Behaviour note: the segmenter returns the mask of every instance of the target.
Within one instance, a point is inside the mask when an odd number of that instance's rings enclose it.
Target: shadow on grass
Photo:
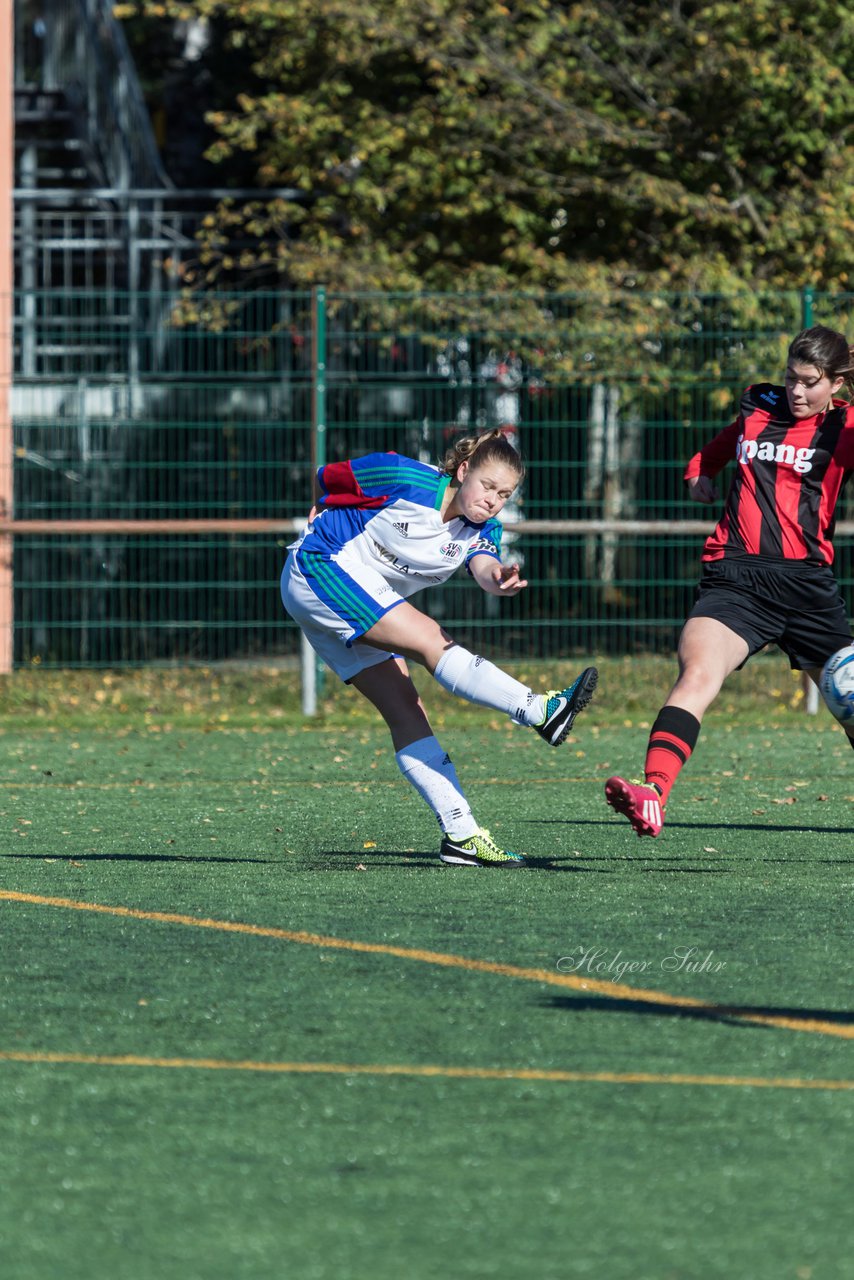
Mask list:
[[[311,870],[351,871],[363,868],[370,870],[378,868],[415,869],[438,869],[446,871],[455,869],[441,862],[437,850],[427,851],[398,851],[391,849],[360,850],[326,850],[309,854],[291,855],[291,860],[299,864],[296,869],[304,869],[309,865]]]
[[[65,853],[61,854],[51,853],[1,853],[0,858],[7,860],[17,860],[84,863],[101,861],[106,862],[171,863],[190,863],[213,864],[243,863],[268,865],[281,860],[277,858],[244,857],[226,856],[220,857],[205,855],[111,853]]]
[[[605,855],[556,855],[549,858],[526,857],[527,865],[532,868],[549,869],[557,872],[610,874],[618,864],[630,864],[640,873],[719,875],[737,874],[744,866],[801,864],[815,866],[854,866],[854,858],[809,858],[778,856],[753,856],[689,851],[678,854],[648,851],[649,847],[646,841],[643,848],[629,853],[621,852]]]
[[[297,864],[294,869],[307,870],[351,871],[355,869],[438,869],[448,874],[455,872],[463,873],[480,870],[511,873],[523,869],[580,872],[591,874],[608,874],[610,869],[607,864],[616,860],[633,861],[628,858],[592,858],[588,859],[567,857],[568,866],[560,865],[561,858],[552,856],[536,857],[525,852],[525,867],[501,866],[494,868],[478,867],[443,863],[437,852],[377,850],[331,851],[298,856],[291,859]],[[577,865],[585,861],[596,861],[605,864],[601,866]]]
[[[627,855],[600,856],[596,855],[575,857],[568,855],[537,856],[526,853],[524,868],[503,866],[494,868],[485,868],[443,863],[436,852],[379,850],[348,851],[332,850],[291,856],[282,863],[291,862],[295,871],[317,870],[340,871],[387,869],[437,869],[449,874],[455,872],[464,873],[480,870],[511,873],[522,869],[606,875],[614,872],[614,863],[637,863],[640,859]],[[679,865],[663,868],[643,868],[647,870],[659,869],[701,874],[729,873],[733,867],[687,867],[683,865],[685,859],[674,856],[667,860]]]
[[[629,853],[536,855],[524,851],[525,868],[495,868],[496,871],[535,870],[557,873],[604,875],[614,874],[630,863],[638,872],[708,876],[737,874],[742,864],[758,862],[778,864],[801,862],[813,865],[852,865],[854,859],[828,859],[781,857],[752,858],[722,853],[667,853],[660,847],[650,847],[651,842],[645,841],[640,849]],[[440,870],[446,873],[488,869],[444,864],[435,851],[397,851],[389,849],[370,850],[333,850],[285,855],[270,860],[287,870],[345,872],[385,869],[410,870]]]
[[[854,1025],[854,1011],[847,1011],[807,1008],[747,1006],[724,1005],[699,1008],[676,1006],[667,1002],[588,996],[577,997],[552,996],[540,1001],[541,1007],[572,1012],[632,1013],[720,1022],[737,1026],[773,1030],[777,1028],[747,1021],[751,1018],[769,1018],[790,1019],[794,1022],[820,1021],[842,1026]]]
[[[710,855],[687,854],[675,855],[638,853],[617,853],[606,855],[554,855],[550,857],[538,857],[526,854],[526,864],[530,869],[548,870],[560,873],[613,874],[617,869],[617,864],[631,864],[636,871],[707,875],[719,875],[734,874],[737,870],[735,863],[743,860],[727,857],[726,861],[734,865],[687,865],[695,862],[698,857],[715,861]],[[651,863],[644,867],[643,863]]]
[[[165,863],[234,864],[277,866],[285,870],[302,871],[353,871],[358,869],[434,867],[449,871],[454,869],[441,862],[437,852],[424,852],[380,850],[331,850],[302,853],[275,853],[269,857],[225,855],[221,856],[171,853],[163,854],[47,852],[43,853],[0,853],[0,860],[24,860],[33,862],[82,863],[99,862],[128,862],[157,864]]]
[[[770,864],[808,863],[812,865],[845,866],[854,864],[854,858],[827,859],[784,857],[749,858],[730,854],[667,853],[659,846],[653,851],[646,841],[641,849],[629,853],[536,855],[525,852],[525,867],[476,868],[442,863],[436,851],[354,850],[329,850],[294,853],[275,853],[269,857],[228,855],[214,856],[208,854],[60,853],[0,853],[0,860],[82,864],[99,862],[108,863],[231,865],[252,865],[276,867],[289,872],[368,872],[372,870],[438,870],[447,874],[477,870],[511,871],[525,869],[567,874],[608,875],[617,873],[626,864],[632,865],[636,872],[708,876],[736,874],[742,864],[760,862]]]

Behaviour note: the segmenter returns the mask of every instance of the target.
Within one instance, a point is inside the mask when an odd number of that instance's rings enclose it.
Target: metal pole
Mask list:
[[[326,396],[327,374],[327,325],[326,288],[321,286],[314,289],[312,293],[312,462],[315,470],[326,463]]]
[[[0,0],[0,165],[0,518],[10,520],[13,515],[13,433],[11,417],[11,389],[13,365],[13,336],[14,238],[12,194],[14,187],[14,35],[13,0]],[[13,537],[0,534],[0,674],[11,673],[13,662],[14,595],[13,590]]]
[[[819,709],[819,692],[817,687],[805,672],[802,676],[802,686],[805,697],[804,704],[806,713],[810,715],[816,715]],[[802,291],[801,321],[803,330],[813,326],[813,311],[814,295],[811,287],[807,286]]]
[[[312,332],[312,435],[311,443],[312,474],[326,462],[327,318],[327,300],[325,286],[319,286],[312,290],[311,324]],[[322,693],[324,682],[324,671],[315,653],[303,636],[301,655],[302,712],[308,716],[316,714],[318,692]]]
[[[820,698],[819,691],[817,686],[805,672],[802,675],[802,686],[805,697],[805,710],[807,714],[814,715],[818,713],[820,702]]]
[[[34,201],[25,201],[20,208],[20,264],[21,348],[20,371],[26,377],[33,377],[36,372],[37,270],[38,245],[37,229],[37,208]],[[21,152],[20,167],[20,180],[23,188],[36,188],[38,160],[36,145],[30,144]]]
[[[300,660],[301,668],[301,701],[302,711],[305,716],[314,716],[317,711],[317,657],[315,653],[304,634],[301,638]]]

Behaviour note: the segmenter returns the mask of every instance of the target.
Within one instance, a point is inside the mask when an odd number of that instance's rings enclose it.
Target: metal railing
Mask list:
[[[173,185],[162,166],[134,64],[120,23],[115,18],[110,0],[43,0],[38,5],[29,0],[20,0],[16,5],[16,85],[29,84],[47,92],[63,90],[76,114],[79,128],[91,155],[99,159],[105,186],[122,189],[147,188],[171,189]]]
[[[108,371],[85,364],[84,352],[117,339],[103,313],[103,294],[78,292],[63,300],[63,340],[80,352],[77,366],[58,376],[16,374],[13,392],[14,470],[14,520],[0,522],[0,536],[14,536],[16,662],[61,665],[210,660],[226,657],[296,658],[299,636],[282,614],[276,585],[286,546],[306,514],[314,464],[383,448],[437,461],[451,436],[496,424],[513,431],[529,466],[521,500],[505,514],[510,555],[523,558],[531,589],[500,606],[460,578],[420,598],[461,639],[519,659],[670,650],[691,601],[702,535],[711,525],[687,499],[681,479],[684,462],[731,414],[741,388],[757,376],[777,377],[789,335],[808,318],[848,329],[854,296],[768,295],[755,330],[726,322],[726,300],[676,296],[624,300],[634,323],[616,329],[619,300],[581,295],[537,299],[550,331],[533,332],[531,298],[514,312],[511,298],[348,295],[320,290],[170,300],[156,293],[113,297],[113,304],[135,318],[120,337],[126,345]],[[854,585],[852,501],[840,508],[837,573],[849,594]],[[36,297],[37,342],[55,332],[52,294]]]
[[[167,369],[173,345],[170,318],[180,298],[179,277],[182,263],[198,253],[194,231],[221,199],[248,200],[272,194],[255,190],[172,190],[165,199],[163,191],[95,187],[83,190],[18,188],[14,192],[15,255],[18,265],[15,316],[16,369],[22,378],[62,381],[98,377],[126,380],[134,388],[144,374]],[[274,191],[277,199],[294,199],[299,193]]]

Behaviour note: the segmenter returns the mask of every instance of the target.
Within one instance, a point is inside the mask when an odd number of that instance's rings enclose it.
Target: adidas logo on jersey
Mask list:
[[[408,537],[408,523],[404,522],[393,524],[393,529],[399,533],[405,538]]]

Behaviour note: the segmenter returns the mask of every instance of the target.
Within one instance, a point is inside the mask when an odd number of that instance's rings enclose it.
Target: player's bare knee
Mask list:
[[[693,701],[709,705],[719,693],[722,686],[724,677],[720,671],[700,662],[692,662],[684,667],[681,673],[675,691]]]

